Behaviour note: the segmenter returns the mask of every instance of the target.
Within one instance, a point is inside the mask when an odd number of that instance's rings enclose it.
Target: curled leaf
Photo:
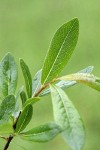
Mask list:
[[[39,70],[34,77],[32,83],[32,95],[34,96],[37,91],[41,88],[41,74],[42,70]]]
[[[78,73],[74,74],[68,75],[67,76],[63,76],[59,78],[58,79],[66,81],[71,80],[71,81],[75,81],[81,83],[82,83],[91,87],[94,89],[98,90],[99,92],[100,90],[100,78],[97,77],[92,74]]]
[[[63,89],[69,88],[70,87],[78,83],[79,82],[73,81],[65,81],[63,80],[55,84],[57,86]],[[92,66],[88,66],[88,67],[84,69],[79,71],[79,73],[91,73],[92,72],[94,67]],[[51,92],[50,88],[49,88],[45,90],[40,93],[39,96],[44,96],[50,93]]]

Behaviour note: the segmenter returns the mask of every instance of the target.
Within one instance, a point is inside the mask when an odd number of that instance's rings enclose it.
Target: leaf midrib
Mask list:
[[[76,19],[73,23],[72,27],[71,28],[67,34],[60,48],[55,60],[54,61],[52,66],[45,80],[43,84],[46,83],[47,80],[49,75],[50,75],[51,72],[53,67],[54,67],[56,61],[60,53],[63,46],[65,42],[65,41],[69,35],[69,34],[71,31],[76,21]]]
[[[25,116],[23,121],[22,124],[21,124],[19,129],[18,132],[20,132],[26,119],[27,117],[28,111],[29,113],[29,107],[28,109]]]
[[[65,113],[66,111],[67,117],[65,118],[68,118],[68,113],[65,107],[63,99],[57,88],[55,87],[62,101],[64,107]],[[68,124],[70,125],[69,118],[68,120]]]
[[[69,114],[66,110],[66,108],[65,110],[67,115],[69,125],[72,132],[71,131],[72,134],[71,134],[74,140],[75,144],[77,143],[74,136],[73,137],[73,128],[70,122]],[[63,99],[57,88],[55,87],[58,92],[60,97],[61,97],[63,104],[64,105]],[[65,105],[64,107],[65,109]]]
[[[24,134],[25,137],[31,136],[34,135],[32,136],[42,135],[43,134],[54,130],[57,129],[56,126],[55,128],[46,130],[46,131],[41,132],[37,133],[30,134],[26,135]]]
[[[26,65],[22,62],[23,73],[27,74],[25,75],[24,75],[26,87],[28,95],[29,98],[31,94],[30,92],[31,90],[31,85],[30,80],[30,78],[31,80],[30,75],[27,71],[27,69],[28,69]]]

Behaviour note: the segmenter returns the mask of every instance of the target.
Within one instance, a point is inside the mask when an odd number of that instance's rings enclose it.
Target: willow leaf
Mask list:
[[[0,124],[2,124],[8,121],[11,115],[12,115],[15,110],[16,101],[14,96],[12,95],[10,95],[6,97],[5,98],[2,102],[0,108]]]
[[[35,97],[28,99],[24,104],[23,106],[25,107],[30,104],[32,105],[40,100],[40,98],[38,97]]]
[[[24,59],[20,59],[20,63],[23,74],[25,81],[27,94],[29,98],[32,96],[32,79],[30,71],[28,67],[24,61],[22,60]]]
[[[32,88],[32,95],[34,96],[37,91],[41,88],[41,74],[42,70],[39,70],[36,74],[34,78],[33,77]]]
[[[20,97],[22,101],[22,105],[23,107],[27,99],[26,93],[23,91],[21,91],[20,96]]]
[[[17,70],[17,66],[15,61],[13,57],[9,52],[8,55],[7,53],[1,61],[0,64],[0,87],[2,90],[3,95],[6,96],[12,94],[14,94],[16,89],[17,83],[18,74]]]
[[[38,127],[36,127],[28,131],[21,134],[21,136],[23,139],[35,142],[47,142],[53,139],[57,134],[61,132],[61,129],[57,124],[53,123],[49,123],[42,125]]]
[[[67,81],[70,80],[75,81],[81,83],[82,83],[91,87],[94,89],[98,90],[99,92],[100,90],[100,78],[97,77],[92,74],[78,73],[74,74],[73,74],[61,77],[58,79]]]
[[[57,83],[56,82],[56,86],[61,87],[59,88],[65,89],[70,87],[78,83],[75,81],[65,81],[63,80],[61,81]],[[79,71],[79,73],[91,73],[92,72],[94,67],[92,66],[87,66],[89,67],[85,68],[84,69]],[[51,91],[49,87],[48,89],[47,89],[42,92],[41,92],[39,96],[44,96],[50,93]]]
[[[57,124],[59,124],[64,131],[62,133],[63,138],[64,138],[73,150],[82,150],[85,140],[85,133],[83,123],[76,109],[65,93],[62,89],[56,86],[51,86],[51,91],[53,107],[54,117]]]
[[[26,106],[23,110],[20,116],[19,117],[16,127],[16,128],[15,132],[19,133],[24,130],[29,123],[32,117],[33,111],[33,109],[32,104],[31,106],[30,104]]]
[[[10,134],[14,133],[13,126],[13,125],[9,123],[5,123],[1,125],[0,126],[0,135],[6,134]]]
[[[48,83],[46,82],[51,82],[62,70],[65,66],[69,60],[73,52],[76,45],[78,39],[79,29],[79,23],[77,18],[76,18],[72,20],[67,23],[66,23],[59,28],[55,34],[53,38],[48,52],[43,66],[42,73],[42,80],[41,78],[42,84]]]

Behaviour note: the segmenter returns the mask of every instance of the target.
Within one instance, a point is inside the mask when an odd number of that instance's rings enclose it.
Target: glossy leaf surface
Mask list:
[[[32,96],[32,79],[29,68],[28,67],[24,61],[22,60],[24,59],[20,59],[20,63],[23,74],[25,81],[27,94],[29,98]]]
[[[29,123],[32,117],[33,111],[33,109],[32,104],[31,106],[30,104],[26,106],[23,110],[18,120],[16,127],[16,132],[19,133],[24,130]]]
[[[26,93],[23,91],[21,91],[20,96],[20,97],[22,101],[22,107],[24,105],[27,99]]]
[[[79,29],[79,23],[77,18],[76,18],[72,20],[67,23],[66,23],[59,28],[55,34],[53,38],[48,52],[45,60],[42,72],[42,84],[44,84],[48,82],[51,82],[62,70],[65,66],[69,60],[73,52],[76,45],[78,39]]]

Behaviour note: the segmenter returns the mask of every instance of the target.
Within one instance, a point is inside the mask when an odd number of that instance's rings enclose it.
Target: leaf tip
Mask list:
[[[23,62],[23,59],[21,58],[19,58],[20,63]]]
[[[72,20],[73,22],[77,27],[78,29],[78,33],[79,31],[79,19],[77,17]]]
[[[12,56],[11,52],[7,52],[4,57],[3,60],[5,57],[9,57],[10,56],[11,57]]]
[[[73,21],[78,23],[79,25],[79,20],[76,16],[73,20]]]

